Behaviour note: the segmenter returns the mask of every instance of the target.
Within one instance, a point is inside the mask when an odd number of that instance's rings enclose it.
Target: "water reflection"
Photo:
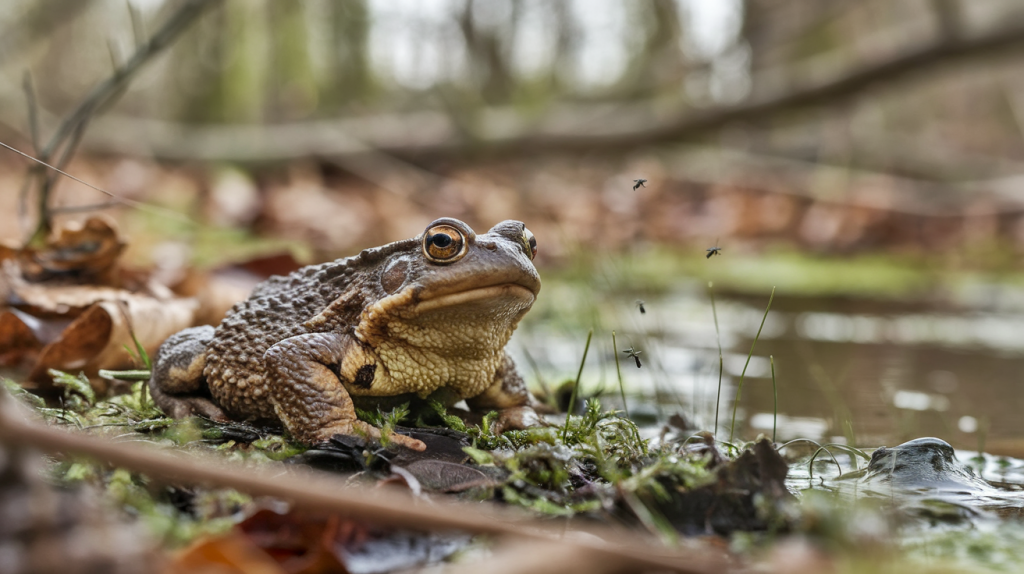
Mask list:
[[[587,330],[574,324],[574,317],[591,317],[595,326],[594,341],[583,377],[586,387],[611,389],[604,401],[616,404],[618,380],[609,332],[615,328],[620,350],[630,346],[643,351],[644,368],[637,370],[630,360],[619,364],[630,402],[660,404],[660,417],[681,410],[705,430],[713,427],[717,408],[720,434],[728,434],[737,384],[745,371],[736,433],[748,439],[777,427],[779,440],[801,437],[836,442],[850,437],[860,446],[895,444],[920,436],[936,435],[961,448],[976,448],[983,440],[986,450],[1024,456],[1024,418],[1020,416],[1024,401],[1019,385],[1024,368],[1024,315],[1018,307],[1002,313],[989,304],[983,312],[966,308],[947,309],[920,302],[901,303],[829,298],[789,298],[777,295],[749,364],[746,356],[762,318],[767,298],[717,295],[718,335],[707,294],[698,289],[682,290],[660,298],[644,294],[647,313],[639,314],[632,295],[612,296],[590,293],[577,302],[557,285],[544,294],[556,301],[534,318],[528,317],[514,341],[513,352],[522,364],[527,351],[541,376],[552,382],[575,378]],[[778,419],[773,421],[773,395],[769,354],[774,358],[778,391]],[[721,401],[717,405],[719,379],[718,342],[723,351]]]

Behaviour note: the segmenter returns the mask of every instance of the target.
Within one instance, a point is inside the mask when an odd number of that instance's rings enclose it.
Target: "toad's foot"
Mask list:
[[[154,387],[150,391],[155,404],[167,415],[175,419],[179,419],[195,415],[204,417],[217,422],[227,422],[231,420],[221,408],[214,404],[211,400],[204,397],[188,396],[176,396],[165,393]]]
[[[341,424],[323,428],[318,433],[322,439],[320,442],[325,442],[335,435],[360,435],[370,439],[381,441],[381,430],[365,422],[357,420],[350,424]],[[393,432],[387,436],[386,441],[392,444],[396,444],[417,451],[426,451],[426,445],[422,441]]]
[[[515,407],[505,408],[498,411],[498,417],[491,427],[494,434],[499,434],[508,430],[524,430],[530,428],[544,426],[551,426],[544,419],[540,417],[532,407],[528,406]]]

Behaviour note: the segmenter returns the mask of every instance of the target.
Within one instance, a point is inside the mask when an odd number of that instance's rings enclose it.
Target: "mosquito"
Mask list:
[[[712,256],[721,254],[722,248],[718,246],[718,241],[716,238],[716,242],[714,247],[706,249],[707,255],[706,253],[706,258],[710,259]]]
[[[641,368],[641,363],[639,355],[643,352],[641,351],[637,351],[631,346],[631,348],[621,351],[626,354],[628,358],[634,358],[637,368]]]

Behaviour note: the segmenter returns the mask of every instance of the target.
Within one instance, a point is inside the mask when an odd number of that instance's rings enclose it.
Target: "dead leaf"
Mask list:
[[[323,513],[295,511],[284,514],[262,509],[240,524],[237,528],[243,532],[261,549],[280,563],[284,571],[290,574],[308,574],[326,572],[348,572],[352,574],[375,574],[439,562],[468,543],[471,537],[463,534],[436,534],[384,528]]]
[[[131,334],[132,330],[140,343],[152,357],[161,343],[169,336],[192,325],[197,306],[193,299],[173,299],[168,301],[122,292],[119,300],[103,301],[92,305],[66,328],[58,339],[43,348],[29,376],[29,380],[49,385],[48,369],[81,371],[92,374],[101,369],[121,369],[135,366],[125,348],[135,349]]]
[[[121,300],[133,295],[130,291],[107,286],[73,285],[34,283],[25,280],[17,263],[12,261],[5,261],[3,265],[3,271],[0,275],[0,294],[4,295],[3,300],[8,306],[21,308],[34,316],[51,315],[70,317],[76,316],[95,303],[103,301]]]
[[[167,569],[167,574],[285,574],[286,572],[273,558],[252,542],[250,538],[239,531],[233,530],[227,534],[216,538],[200,540],[181,552],[170,564]]]
[[[462,492],[471,488],[482,487],[492,487],[500,485],[501,483],[479,470],[468,465],[438,460],[420,460],[405,466],[405,471],[414,476],[423,489],[441,492]],[[392,466],[392,472],[399,467]]]
[[[118,260],[126,245],[112,220],[104,216],[93,216],[82,222],[66,222],[49,237],[42,248],[13,249],[9,246],[0,253],[3,259],[16,259],[25,278],[33,282],[56,280],[69,283],[119,286]]]
[[[34,360],[37,353],[43,346],[58,337],[61,331],[70,323],[69,319],[38,318],[14,308],[0,310],[0,365],[7,366],[14,366]]]

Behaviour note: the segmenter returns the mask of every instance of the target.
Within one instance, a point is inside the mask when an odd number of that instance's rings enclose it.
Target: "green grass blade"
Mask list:
[[[734,401],[734,406],[732,416],[732,420],[730,428],[730,443],[733,439],[736,419],[737,408],[741,397],[741,393],[746,371],[748,367],[755,347],[761,333],[774,297],[775,287],[773,287],[770,298],[757,333],[753,342],[738,382],[736,395]]]
[[[575,405],[578,390],[583,370],[587,357],[593,334],[593,329],[591,329],[588,334],[587,340],[585,346],[584,351],[572,391],[570,396],[570,400],[567,409],[565,426],[563,430],[563,441],[567,436],[569,426],[569,422]]]
[[[716,338],[719,354],[719,369],[718,388],[716,396],[716,403],[715,422],[713,430],[713,434],[717,435],[719,420],[720,405],[723,373],[723,356],[721,344],[720,333],[716,307],[713,290],[713,282],[708,282],[708,290],[710,297],[713,314],[716,333]]]
[[[776,444],[777,419],[778,405],[777,384],[773,356],[770,354],[770,362],[772,378],[773,392],[773,426],[772,443]]]
[[[615,331],[613,329],[612,333],[613,351],[613,355],[615,359],[616,368],[623,408],[627,419],[630,419],[626,397],[624,391],[624,387],[617,347]]]

